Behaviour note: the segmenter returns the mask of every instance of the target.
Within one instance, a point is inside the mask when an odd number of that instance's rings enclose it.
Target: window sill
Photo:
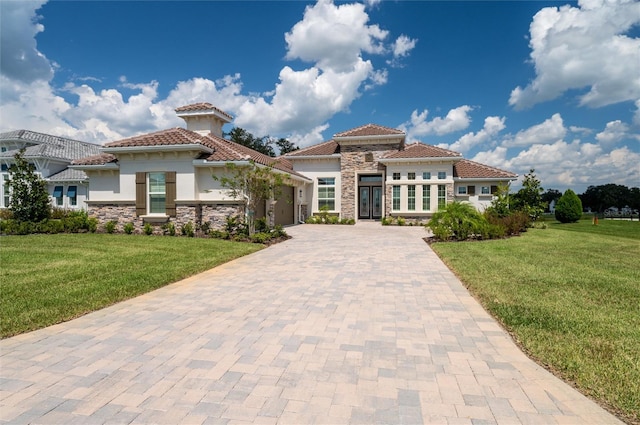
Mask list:
[[[164,223],[168,222],[170,217],[166,215],[143,215],[145,216],[140,216],[143,220],[144,223]]]

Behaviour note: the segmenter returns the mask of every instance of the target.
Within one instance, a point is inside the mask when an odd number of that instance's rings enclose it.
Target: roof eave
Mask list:
[[[303,159],[307,160],[308,159],[340,159],[342,155],[338,154],[331,154],[329,155],[308,155],[286,156],[282,156],[285,158],[290,161],[292,160]]]
[[[334,134],[333,140],[339,144],[342,142],[353,142],[372,141],[376,141],[393,139],[397,139],[401,141],[405,139],[405,133],[401,134],[395,134],[377,135],[355,136],[335,136]]]
[[[479,181],[496,181],[513,180],[517,180],[518,176],[517,174],[516,176],[508,177],[453,177],[454,181],[470,181],[474,180]]]
[[[463,159],[461,156],[453,156],[449,157],[423,157],[401,158],[382,158],[377,161],[383,163],[400,163],[415,162],[438,161],[459,161]]]
[[[112,162],[108,163],[102,164],[72,164],[67,167],[71,169],[84,170],[115,170],[119,169],[119,164]]]
[[[119,154],[117,153],[139,153],[152,152],[169,151],[173,152],[180,151],[194,151],[194,150],[210,154],[214,152],[213,149],[198,143],[194,143],[190,144],[161,145],[139,146],[108,147],[100,148],[103,153]]]

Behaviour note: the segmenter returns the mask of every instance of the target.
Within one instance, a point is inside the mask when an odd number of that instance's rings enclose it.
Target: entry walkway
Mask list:
[[[493,319],[486,313],[423,241],[424,229],[417,227],[383,227],[376,223],[360,223],[356,226],[302,225],[286,229],[295,238],[140,297],[65,323],[0,342],[0,421],[7,423],[62,423],[66,424],[151,423],[359,424],[363,423],[408,424],[432,423],[453,424],[592,424],[619,423],[617,419],[525,357]]]

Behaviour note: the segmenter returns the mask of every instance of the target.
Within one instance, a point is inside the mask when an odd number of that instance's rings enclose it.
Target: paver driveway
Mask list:
[[[614,423],[618,420],[526,358],[422,240],[423,228],[382,227],[375,223],[361,223],[355,226],[296,226],[287,230],[295,238],[164,288],[67,323],[1,341],[0,420],[11,423],[298,423],[430,423]]]

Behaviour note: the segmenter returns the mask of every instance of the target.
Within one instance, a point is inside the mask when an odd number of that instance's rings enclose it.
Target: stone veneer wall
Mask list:
[[[226,226],[226,220],[228,216],[233,216],[242,215],[242,206],[233,204],[213,204],[211,205],[203,204],[176,205],[176,217],[170,217],[165,221],[156,222],[149,221],[154,228],[154,234],[163,234],[162,226],[167,222],[172,222],[176,227],[177,234],[180,232],[180,227],[191,221],[194,226],[199,226],[203,223],[210,222],[210,229],[221,230]],[[145,222],[143,218],[136,215],[136,210],[135,205],[113,204],[92,204],[88,205],[88,215],[98,218],[99,226],[103,226],[110,221],[117,221],[116,232],[123,232],[124,225],[127,223],[134,223],[134,233],[142,233]]]
[[[363,173],[381,174],[385,172],[386,167],[378,161],[382,156],[390,151],[398,151],[402,143],[398,142],[397,143],[361,144],[341,145],[340,149],[341,157],[341,214],[342,218],[351,218],[355,219],[357,214],[356,207],[357,191],[356,172]],[[371,153],[373,157],[371,161],[366,161],[366,153]]]

